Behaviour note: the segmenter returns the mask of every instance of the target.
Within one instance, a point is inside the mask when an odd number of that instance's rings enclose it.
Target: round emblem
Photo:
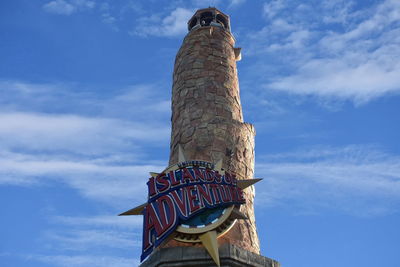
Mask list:
[[[197,243],[201,241],[199,237],[203,234],[207,232],[215,230],[218,238],[230,230],[236,222],[236,218],[233,219],[232,212],[235,207],[235,205],[231,205],[227,207],[222,207],[210,209],[205,210],[194,217],[187,220],[183,221],[177,226],[176,231],[175,240],[183,242]],[[169,167],[162,172],[166,173],[177,170],[182,166],[187,165],[182,162],[175,165]],[[215,166],[214,164],[206,162],[200,161],[192,161],[191,163],[195,168],[197,163],[197,167],[204,168],[206,167],[200,167],[200,165],[205,166]],[[222,168],[217,166],[213,169],[220,174],[224,174],[225,172]],[[239,208],[238,204],[235,208]]]
[[[215,163],[198,160],[186,160],[179,146],[179,163],[170,166],[160,173],[151,172],[147,183],[148,191],[148,202],[119,215],[143,215],[143,243],[141,260],[145,259],[155,248],[167,241],[169,237],[173,237],[176,241],[195,243],[201,242],[214,260],[219,265],[218,247],[217,238],[222,236],[232,228],[237,219],[248,219],[239,211],[240,205],[245,203],[243,189],[259,181],[261,179],[237,179],[235,175],[230,173],[222,168],[222,159]]]

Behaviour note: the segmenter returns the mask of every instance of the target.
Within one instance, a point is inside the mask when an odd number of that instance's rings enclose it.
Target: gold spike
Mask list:
[[[147,204],[148,203],[144,203],[144,204],[138,206],[134,208],[120,214],[117,216],[132,215],[142,215],[142,212]]]
[[[240,209],[235,208],[232,210],[231,217],[229,218],[236,219],[242,219],[246,220],[249,218],[244,214],[239,210]]]
[[[237,180],[237,186],[242,189],[244,189],[262,180],[261,178],[256,178],[254,179],[249,179],[241,180]]]
[[[150,175],[153,177],[157,177],[159,174],[160,173],[150,172]]]
[[[221,170],[222,169],[222,165],[223,161],[224,160],[220,159],[215,163],[215,169],[217,170]]]
[[[237,47],[238,48],[234,48],[235,59],[236,61],[240,61],[242,57],[241,52],[241,48]]]
[[[184,162],[186,161],[184,153],[181,145],[179,143],[178,148],[178,161],[180,162]]]
[[[217,237],[217,233],[214,229],[214,231],[210,231],[205,233],[205,234],[200,235],[199,238],[206,249],[218,267],[220,267],[220,262],[218,248]]]

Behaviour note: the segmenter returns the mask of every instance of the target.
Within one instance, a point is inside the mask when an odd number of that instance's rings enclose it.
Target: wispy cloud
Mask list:
[[[60,224],[59,223],[70,226],[83,227],[106,227],[110,229],[123,229],[142,228],[142,216],[127,216],[117,217],[115,213],[114,215],[108,215],[84,217],[78,217],[58,216],[52,217],[51,221],[56,224]]]
[[[111,205],[127,201],[131,203],[141,200],[145,183],[139,183],[143,186],[134,186],[135,181],[145,181],[149,171],[162,169],[166,165],[147,151],[147,147],[159,147],[165,145],[170,133],[169,126],[165,122],[161,122],[169,113],[169,101],[160,101],[155,107],[153,100],[159,98],[149,86],[132,86],[113,96],[108,95],[106,99],[99,95],[95,96],[82,88],[79,93],[75,93],[68,85],[50,84],[31,84],[22,82],[2,81],[0,87],[6,96],[0,100],[3,105],[0,111],[0,184],[8,184],[25,186],[46,184],[50,182],[61,182],[76,190],[83,196],[93,200],[106,201]],[[143,104],[143,109],[139,108],[132,110],[138,103]]]
[[[126,252],[130,255],[135,251],[139,252],[141,245],[141,238],[142,216],[137,216],[119,217],[115,215],[110,215],[75,217],[62,216],[50,217],[50,227],[41,235],[41,241],[45,244],[52,244],[52,250],[56,255],[31,255],[29,260],[33,260],[46,262],[50,259],[55,260],[57,266],[80,266],[86,263],[90,263],[95,266],[101,266],[112,263],[124,266],[125,263],[130,266],[136,266],[137,262],[132,255],[132,258],[114,257]],[[64,255],[57,255],[61,250]],[[94,260],[96,258],[100,259],[98,261]]]
[[[64,15],[68,15],[72,14],[75,10],[75,7],[71,4],[63,0],[57,0],[49,2],[47,4],[43,5],[43,9],[47,12],[51,13]]]
[[[58,244],[58,249],[66,251],[77,251],[81,252],[86,251],[93,251],[96,249],[112,248],[125,249],[135,249],[139,250],[141,246],[140,234],[138,234],[135,239],[131,232],[127,231],[125,232],[121,231],[101,230],[92,230],[87,229],[83,230],[73,230],[54,232],[55,231],[48,232],[43,236],[52,243],[54,242]]]
[[[43,5],[43,8],[46,12],[61,15],[70,15],[78,11],[84,10],[87,9],[91,9],[95,6],[95,2],[94,1],[84,0],[55,0],[47,3]]]
[[[27,265],[31,265],[36,262],[40,262],[48,264],[52,266],[100,266],[127,266],[125,267],[139,266],[140,262],[138,261],[141,244],[141,236],[142,216],[137,216],[119,217],[115,215],[104,215],[100,216],[72,217],[63,216],[51,217],[49,219],[50,226],[43,231],[39,240],[41,244],[41,248],[37,253],[21,252],[6,252],[0,253],[0,257],[5,258],[11,258],[25,261]],[[46,253],[39,252],[45,247]]]
[[[29,255],[25,257],[30,260],[34,260],[42,262],[51,264],[54,266],[68,267],[72,266],[81,267],[91,266],[104,267],[114,266],[123,267],[128,267],[137,266],[140,264],[137,260],[129,258],[108,256],[95,255],[91,256],[86,255],[78,256],[56,255]]]
[[[245,0],[230,0],[230,4],[229,2],[228,8],[238,7],[239,6],[245,3],[247,1]]]
[[[314,6],[296,1],[292,2],[280,0],[276,0],[264,4],[264,13],[268,24],[259,31],[249,35],[250,54],[261,55],[272,57],[279,63],[265,82],[265,88],[305,95],[314,95],[324,98],[350,100],[357,104],[361,104],[382,96],[400,91],[400,41],[399,37],[400,1],[387,0],[373,6],[360,10],[354,10],[351,2],[335,1],[328,3],[322,2]]]
[[[59,155],[54,155],[55,159],[50,154],[46,156],[41,155],[37,155],[1,153],[0,168],[0,184],[8,184],[24,186],[46,184],[49,182],[61,182],[76,190],[83,196],[94,200],[107,202],[109,205],[116,206],[125,202],[136,203],[145,199],[145,181],[148,177],[148,172],[153,170],[157,171],[166,166],[160,165],[143,165],[135,164],[121,165],[117,162],[109,163],[97,163],[98,158],[92,161],[81,159],[71,159],[61,160]]]
[[[113,91],[114,93],[110,95],[106,93],[102,94],[96,93],[96,89],[91,88],[84,85],[71,83],[31,83],[23,81],[13,80],[0,80],[0,89],[3,94],[0,100],[0,112],[6,113],[17,112],[31,112],[35,113],[64,114],[92,117],[102,117],[124,119],[145,120],[153,122],[165,122],[168,117],[170,110],[170,98],[168,93],[160,93],[160,88],[164,88],[164,85],[154,84],[142,84],[126,86],[122,88],[109,88],[103,91]],[[134,109],[131,107],[138,106]]]
[[[190,18],[193,14],[194,10],[178,7],[173,10],[167,15],[164,16],[160,15],[154,15],[140,17],[137,21],[137,26],[130,33],[134,35],[145,36],[164,36],[169,37],[178,36],[182,35],[187,32],[187,23]]]
[[[27,266],[36,265],[38,261],[54,266],[131,266],[139,266],[140,262],[136,259],[140,257],[142,218],[141,216],[121,216],[109,215],[77,217],[60,216],[47,218],[50,220],[44,229],[40,229],[40,236],[36,241],[41,244],[35,248],[29,248],[29,252],[22,248],[15,251],[5,251],[0,254],[0,258],[4,259],[7,265],[7,258],[21,262],[21,259]]]
[[[89,117],[74,115],[57,115],[41,113],[0,113],[0,137],[3,148],[33,150],[40,151],[49,150],[54,151],[61,150],[73,152],[80,152],[80,154],[91,154],[105,152],[112,147],[120,151],[127,147],[135,147],[134,142],[140,141],[155,142],[160,141],[169,136],[169,127],[158,127],[156,132],[152,126],[141,122],[104,118]]]
[[[281,154],[265,156],[256,166],[257,175],[265,178],[259,188],[256,200],[258,204],[273,206],[289,207],[300,212],[317,212],[320,208],[336,210],[362,216],[371,216],[395,212],[400,202],[400,158],[383,152],[376,148],[369,146],[349,146],[340,148],[322,147]]]
[[[280,10],[284,9],[286,5],[285,1],[283,0],[273,0],[264,4],[263,9],[264,14],[270,19],[276,16]]]
[[[2,80],[0,86],[3,96],[0,100],[0,186],[19,186],[30,187],[49,186],[66,187],[73,190],[93,205],[101,203],[98,211],[108,209],[107,215],[92,215],[89,211],[85,217],[68,217],[52,211],[48,219],[49,227],[39,235],[41,245],[33,255],[10,253],[4,256],[22,258],[29,262],[35,261],[52,264],[54,266],[135,266],[139,264],[132,252],[140,251],[142,217],[118,217],[117,214],[143,203],[146,198],[146,180],[150,171],[159,171],[167,165],[165,159],[160,160],[148,147],[159,148],[167,143],[170,132],[168,122],[169,112],[169,100],[165,100],[156,92],[157,85],[135,85],[124,88],[119,88],[115,94],[94,94],[90,88],[75,84],[36,84],[20,81],[6,81]]]
[[[112,15],[112,9],[109,3],[105,2],[103,2],[100,6],[99,10],[100,10],[102,22],[106,24],[112,29],[115,31],[119,31],[119,27],[117,24],[118,19],[116,16]]]

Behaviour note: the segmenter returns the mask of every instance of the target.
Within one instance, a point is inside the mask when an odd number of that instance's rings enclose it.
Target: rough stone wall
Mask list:
[[[190,248],[174,247],[172,248],[166,248],[158,251],[152,254],[149,259],[142,263],[139,267],[206,267],[215,266],[215,264],[205,249],[197,248]],[[258,255],[229,244],[225,244],[219,247],[219,254],[221,263],[221,267],[280,267],[280,264],[276,261],[272,259]]]
[[[253,178],[254,168],[254,142],[255,130],[252,124],[244,123],[240,101],[238,80],[234,47],[234,38],[229,32],[217,27],[201,27],[188,33],[176,57],[173,78],[172,103],[172,126],[170,164],[176,164],[178,160],[178,143],[183,147],[187,160],[202,160],[214,162],[223,158],[223,168],[237,175],[238,179],[246,179]],[[246,205],[242,205],[241,211],[248,216],[249,220],[238,220],[235,225],[229,232],[219,239],[220,244],[229,243],[255,253],[259,254],[259,242],[256,230],[253,204],[254,194],[254,189],[251,187],[245,190]],[[187,246],[192,244],[184,243],[172,240],[164,246]]]

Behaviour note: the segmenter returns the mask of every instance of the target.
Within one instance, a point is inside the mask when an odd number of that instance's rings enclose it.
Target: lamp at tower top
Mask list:
[[[201,27],[212,26],[219,27],[224,29],[228,31],[230,31],[230,23],[229,16],[223,13],[217,9],[212,7],[208,8],[202,9],[200,9],[196,11],[196,12],[188,22],[188,30],[190,31]]]

